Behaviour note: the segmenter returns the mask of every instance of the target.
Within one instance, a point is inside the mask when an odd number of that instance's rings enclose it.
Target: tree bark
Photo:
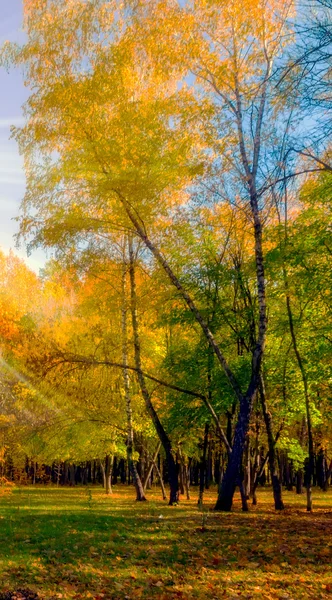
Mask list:
[[[260,465],[259,439],[260,431],[259,413],[257,411],[256,415],[255,434],[254,456],[253,467],[251,476],[250,489],[250,493],[252,497],[252,501],[253,505],[257,505],[257,501],[256,490],[257,487],[256,482]]]
[[[148,483],[149,479],[150,479],[152,471],[156,463],[158,455],[160,450],[161,444],[159,441],[156,449],[152,458],[145,477],[144,479],[143,486],[144,491],[146,490]]]
[[[153,466],[155,469],[159,478],[159,480],[162,492],[163,500],[166,500],[167,498],[166,492],[163,480],[162,475],[158,466],[156,462],[154,460],[153,462]]]
[[[257,388],[257,382],[253,381],[248,395],[242,397],[240,404],[240,408],[238,420],[235,431],[233,447],[223,479],[220,486],[217,502],[214,509],[217,510],[229,512],[232,507],[234,493],[239,480],[242,478],[241,467],[243,453],[246,436],[248,432],[251,412],[254,398]]]
[[[290,330],[294,352],[296,357],[301,374],[303,385],[306,413],[306,420],[308,440],[308,452],[309,456],[305,474],[306,483],[307,505],[307,511],[312,512],[312,479],[314,471],[315,457],[313,437],[311,417],[310,402],[306,372],[300,351],[298,347],[295,331],[290,296],[288,292],[288,283],[286,274],[285,274],[286,298],[286,304]]]
[[[271,478],[275,507],[276,510],[284,510],[284,505],[282,499],[282,487],[278,476],[276,456],[275,448],[276,444],[276,440],[273,433],[272,415],[268,410],[267,406],[264,382],[262,375],[261,374],[260,383],[260,395],[263,414],[265,424],[267,433],[269,452],[269,467]]]
[[[111,482],[113,463],[113,456],[111,456],[107,454],[105,457],[105,465],[101,460],[100,462],[103,478],[103,486],[105,490],[106,495],[112,494],[112,489]]]
[[[307,377],[304,363],[298,346],[294,323],[288,279],[288,274],[286,268],[285,260],[284,259],[282,264],[286,301],[286,306],[292,345],[301,375],[302,379],[305,403],[307,432],[308,438],[308,450],[309,458],[305,473],[307,498],[307,511],[312,511],[312,491],[311,486],[314,472],[315,458],[312,427],[311,419],[310,402]],[[287,204],[288,200],[287,187],[285,189],[285,212],[284,235],[284,250],[286,250],[288,242]],[[302,481],[297,481],[297,494],[300,486],[302,489]],[[279,213],[279,221],[281,224],[281,218]],[[280,245],[282,250],[282,242],[280,239]]]
[[[247,435],[246,446],[245,444],[244,465],[244,493],[247,500],[250,498],[251,478],[251,471],[250,448],[250,437],[251,436]]]
[[[168,472],[170,488],[170,494],[169,505],[173,505],[178,503],[178,477],[175,460],[173,455],[171,442],[164,428],[161,423],[159,418],[152,403],[150,394],[147,388],[141,365],[141,349],[137,311],[137,301],[135,271],[135,261],[133,245],[131,239],[129,239],[130,273],[131,295],[131,304],[132,322],[134,338],[135,360],[139,383],[142,395],[145,402],[146,408],[152,420],[161,443],[165,451],[168,465]]]
[[[127,271],[125,261],[123,262],[122,285],[122,358],[124,367],[123,370],[123,381],[126,405],[127,425],[127,456],[129,471],[132,476],[133,482],[136,492],[136,501],[146,501],[143,485],[140,477],[138,473],[136,464],[133,460],[134,439],[134,435],[132,417],[132,411],[130,387],[130,380],[127,366],[128,364],[128,346],[127,323],[127,312],[126,289],[126,277]]]
[[[199,492],[198,505],[202,506],[203,502],[205,483],[206,461],[207,449],[208,445],[209,429],[209,425],[207,422],[205,425],[203,445],[202,454],[200,464]]]

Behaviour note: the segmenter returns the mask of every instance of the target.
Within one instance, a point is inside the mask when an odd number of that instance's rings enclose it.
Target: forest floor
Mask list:
[[[259,490],[257,507],[253,507],[249,513],[241,513],[239,498],[231,514],[221,514],[212,512],[216,490],[206,492],[204,512],[198,510],[195,489],[190,501],[184,500],[176,507],[169,507],[160,498],[159,488],[149,491],[149,502],[139,504],[134,501],[134,489],[118,485],[112,496],[106,497],[99,488],[80,488],[70,489],[46,487],[15,488],[11,494],[0,496],[0,592],[27,588],[38,593],[40,598],[109,600],[118,599],[152,599],[241,599],[296,600],[332,598],[332,492],[314,492],[314,514],[306,514],[305,497],[289,492],[284,493],[286,509],[281,515],[273,511],[271,491],[266,489]]]

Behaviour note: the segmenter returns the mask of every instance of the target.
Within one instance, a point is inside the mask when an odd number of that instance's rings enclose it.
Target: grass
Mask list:
[[[144,598],[175,599],[207,598],[212,599],[231,599],[240,598],[294,600],[332,598],[332,492],[314,492],[315,512],[311,515],[305,512],[305,498],[289,492],[284,492],[286,509],[282,515],[273,511],[270,490],[260,490],[258,506],[247,513],[241,513],[238,499],[232,514],[215,513],[211,510],[216,496],[215,489],[206,493],[204,513],[198,510],[196,492],[191,501],[184,500],[176,507],[169,507],[160,498],[159,489],[149,492],[149,502],[140,504],[134,501],[133,489],[119,486],[109,498],[98,488],[57,489],[50,487],[18,488],[0,498],[0,591],[28,586],[43,598],[76,599],[94,598],[98,600]]]

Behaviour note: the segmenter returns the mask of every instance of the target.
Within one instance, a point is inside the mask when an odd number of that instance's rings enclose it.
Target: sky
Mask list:
[[[28,91],[24,86],[22,73],[17,70],[12,70],[8,73],[4,68],[0,68],[0,199],[0,247],[6,252],[11,249],[26,261],[30,268],[38,272],[45,262],[45,254],[41,251],[36,251],[28,258],[24,247],[17,249],[14,235],[18,230],[18,224],[14,219],[18,216],[20,203],[24,195],[25,187],[25,179],[22,159],[19,154],[16,142],[11,138],[10,125],[22,125],[22,106],[28,96]],[[21,42],[25,39],[22,29],[22,0],[0,0],[0,45],[7,40]]]

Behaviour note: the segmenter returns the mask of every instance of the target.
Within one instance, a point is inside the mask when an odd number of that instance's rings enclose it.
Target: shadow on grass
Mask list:
[[[247,514],[237,512],[225,514],[211,512],[199,513],[194,499],[173,508],[154,498],[149,503],[139,504],[133,501],[131,490],[121,490],[108,499],[97,490],[38,488],[19,490],[0,501],[0,546],[1,584],[4,588],[27,587],[34,589],[43,597],[74,598],[159,598],[231,597],[232,590],[241,591],[241,598],[250,597],[257,586],[265,590],[263,598],[269,593],[278,594],[280,590],[291,589],[292,582],[303,580],[295,598],[321,598],[324,593],[322,585],[329,586],[328,569],[331,559],[331,512],[319,512],[311,516],[299,510],[296,501],[292,511],[286,510],[286,514],[276,514],[270,508],[270,497],[262,495],[262,506]],[[321,505],[326,510],[325,500]]]

